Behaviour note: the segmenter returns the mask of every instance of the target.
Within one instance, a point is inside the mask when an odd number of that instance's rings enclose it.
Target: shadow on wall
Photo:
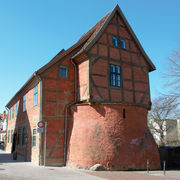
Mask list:
[[[32,151],[31,153],[32,147],[32,135],[31,131],[30,120],[28,116],[27,110],[26,109],[23,113],[23,100],[21,97],[19,104],[17,115],[15,122],[13,137],[12,142],[11,152],[12,154],[16,152],[17,152],[17,156],[20,156],[24,158],[24,161],[31,161],[31,157]],[[7,129],[11,131],[13,130],[9,129]]]
[[[69,153],[70,155],[71,146],[70,142],[72,134],[72,132],[74,125],[74,120],[72,116],[73,113],[71,112],[77,112],[77,107],[76,106],[72,106],[72,107],[68,109],[68,113],[71,117],[72,118],[68,121],[67,126],[67,148],[66,153],[67,151],[66,159],[63,161],[68,162],[66,161],[70,159]]]
[[[102,116],[105,117],[106,113],[106,112],[104,108],[104,106],[92,106],[97,112],[98,113]]]

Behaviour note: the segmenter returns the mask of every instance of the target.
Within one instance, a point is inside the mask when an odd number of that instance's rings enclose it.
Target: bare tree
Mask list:
[[[155,99],[152,104],[152,108],[148,115],[148,125],[150,130],[154,137],[156,141],[160,145],[164,145],[166,144],[166,140],[165,135],[166,137],[166,133],[171,127],[171,123],[165,123],[169,120],[167,119],[175,119],[179,116],[178,105],[177,97],[175,96],[162,96]]]
[[[177,50],[174,51],[171,56],[168,60],[168,72],[169,72],[167,77],[169,78],[170,82],[171,83],[168,83],[169,86],[171,90],[171,93],[172,95],[178,97],[176,98],[180,98],[180,38],[178,42],[178,46]]]

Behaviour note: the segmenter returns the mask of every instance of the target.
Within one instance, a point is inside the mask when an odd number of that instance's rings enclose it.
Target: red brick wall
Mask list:
[[[17,132],[18,134],[18,129],[21,128],[21,132],[20,143],[18,146],[16,140],[16,149],[15,149],[18,153],[18,155],[20,155],[27,159],[29,161],[36,162],[34,163],[39,163],[39,135],[37,132],[36,137],[36,146],[32,147],[32,141],[33,129],[37,129],[37,124],[39,120],[39,104],[40,87],[38,84],[38,104],[37,106],[33,106],[33,101],[34,95],[33,97],[34,91],[34,86],[29,89],[26,93],[20,95],[18,99],[11,107],[15,107],[14,109],[16,109],[16,103],[17,101],[18,103],[18,108],[17,117],[14,110],[14,119],[12,116],[12,111],[11,114],[11,120],[10,117],[10,112],[9,110],[8,117],[8,125],[7,132],[13,130],[13,132]],[[26,148],[22,143],[23,129],[25,126],[28,137],[28,145]],[[11,152],[12,145],[11,138],[12,134],[10,132],[9,143],[8,142],[8,137],[7,135],[7,140],[6,151]],[[24,95],[26,94],[26,111],[23,112],[23,95]]]
[[[51,67],[43,73],[42,77],[43,83],[43,97],[42,112],[43,110],[42,118],[44,122],[47,122],[47,127],[46,160],[46,164],[49,165],[64,165],[64,130],[65,112],[65,108],[70,102],[74,102],[74,67],[71,62],[69,58],[73,55],[71,53],[56,64]],[[68,77],[60,77],[59,74],[59,70],[60,66],[67,67],[68,71]],[[41,157],[41,163],[43,164],[44,153],[42,150]],[[71,117],[69,113],[68,114],[68,122],[70,118]],[[43,141],[42,144],[44,143]]]
[[[147,124],[145,120],[147,116],[147,109],[142,107],[129,106],[123,105],[100,105],[76,105],[72,107],[73,119],[71,125],[72,131],[70,137],[70,141],[68,155],[68,160],[67,165],[73,167],[85,168],[89,168],[95,164],[100,163],[108,169],[113,170],[146,169],[147,160],[149,160],[151,169],[156,169],[160,168],[159,157],[157,147],[154,140],[147,127]],[[125,109],[125,116],[124,118],[123,111]]]

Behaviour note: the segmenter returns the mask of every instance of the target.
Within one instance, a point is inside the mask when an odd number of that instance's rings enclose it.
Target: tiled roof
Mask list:
[[[104,24],[108,18],[112,11],[110,12],[106,15],[94,26],[86,33],[82,35],[82,38],[81,36],[80,40],[84,38],[87,39],[87,41],[86,42],[80,50],[76,55],[80,54],[89,44],[96,36]],[[88,39],[87,38],[90,34],[90,37]]]

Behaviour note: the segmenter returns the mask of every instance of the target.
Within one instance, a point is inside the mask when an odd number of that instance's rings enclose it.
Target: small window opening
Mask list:
[[[60,77],[68,77],[68,69],[65,67],[60,67],[59,73]]]
[[[124,108],[123,110],[123,117],[125,120],[126,117],[126,113]]]
[[[126,40],[124,39],[120,39],[120,46],[122,49],[126,49]]]
[[[113,46],[118,47],[118,38],[116,36],[112,36],[112,42]]]

